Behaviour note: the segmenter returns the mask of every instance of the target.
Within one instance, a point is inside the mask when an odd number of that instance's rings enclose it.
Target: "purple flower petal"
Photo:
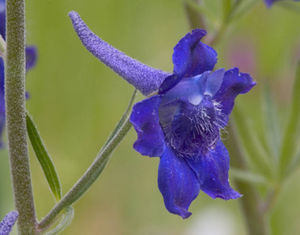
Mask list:
[[[5,113],[2,113],[0,110],[0,149],[4,147],[3,137],[3,133],[5,125]]]
[[[166,77],[171,74],[165,72],[148,66],[126,55],[122,52],[113,47],[93,33],[87,26],[84,22],[76,12],[72,11],[69,15],[71,19],[75,30],[84,46],[95,56],[106,65],[143,93],[144,95],[148,95],[153,92],[157,90]]]
[[[157,156],[161,156],[164,151],[165,147],[164,136],[159,123],[158,110],[160,103],[160,96],[155,96],[144,100],[134,105],[130,119],[130,120],[134,127],[137,133],[138,138],[134,145],[135,150],[144,155],[153,157]]]
[[[28,70],[33,68],[35,66],[37,58],[37,50],[35,46],[27,46],[26,49],[26,68],[27,72]]]
[[[192,77],[200,74],[206,71],[213,69],[217,61],[217,55],[216,51],[212,48],[201,42],[200,41],[203,36],[205,36],[206,30],[196,29],[190,33],[186,34],[178,43],[175,47],[173,55],[174,73],[179,76]]]
[[[205,155],[192,159],[186,159],[186,160],[197,176],[200,184],[200,189],[213,198],[221,198],[226,200],[239,198],[241,195],[230,187],[228,178],[229,164],[229,155],[223,143],[219,141],[216,146],[214,150],[212,150]]]
[[[180,215],[184,219],[189,217],[191,214],[188,209],[192,201],[196,198],[199,193],[199,184],[195,174],[183,158],[175,156],[173,152],[167,147],[162,156],[160,161],[158,173],[158,185],[159,189],[163,196],[166,208],[169,212]]]
[[[180,82],[182,78],[178,76],[174,75],[176,74],[171,74],[173,75],[168,76],[163,82],[159,88],[159,92],[157,93],[162,94],[163,94],[167,92],[167,91],[171,89],[175,86]]]
[[[4,62],[3,58],[0,57],[0,102],[2,97],[4,102],[4,80],[5,82],[4,78],[5,80],[4,76],[5,78]],[[1,110],[1,106],[0,104],[0,108]]]
[[[264,0],[265,3],[268,8],[269,8],[276,2],[281,1],[279,0]],[[300,1],[300,0],[295,0],[293,1],[298,1],[296,2]]]
[[[14,211],[12,211],[7,214],[1,222],[0,225],[0,235],[8,235],[11,231],[12,228],[16,221],[18,217],[18,212]]]
[[[4,39],[5,39],[6,29],[6,11],[5,0],[0,0],[0,34],[3,38]]]
[[[231,112],[234,105],[234,101],[237,95],[247,93],[252,87],[256,85],[256,84],[248,73],[240,73],[238,69],[237,68],[233,68],[233,69],[226,71],[224,75],[223,82],[220,88],[215,95],[214,98],[218,103],[220,103],[222,110],[224,114],[229,115]]]
[[[271,7],[272,5],[275,1],[276,0],[264,0],[265,3],[267,7]]]
[[[4,62],[2,58],[0,58],[0,150],[3,146],[3,142],[2,139],[5,123],[5,107],[4,90]]]
[[[220,88],[223,82],[225,71],[224,69],[220,69],[210,73],[207,78],[207,80],[205,86],[205,90],[204,94],[213,97],[217,92]]]

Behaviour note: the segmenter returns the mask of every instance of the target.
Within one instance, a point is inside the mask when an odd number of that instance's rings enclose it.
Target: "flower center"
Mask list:
[[[209,95],[205,95],[200,102],[198,97],[194,97],[188,101],[177,100],[166,104],[162,104],[159,109],[159,117],[161,126],[164,133],[167,144],[180,156],[185,157],[196,157],[207,152],[214,147],[220,137],[220,129],[225,126],[225,120],[218,103],[213,101]]]

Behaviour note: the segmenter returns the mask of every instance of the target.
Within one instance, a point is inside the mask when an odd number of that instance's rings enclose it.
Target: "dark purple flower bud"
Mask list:
[[[69,15],[71,19],[75,30],[80,39],[83,44],[87,49],[89,51],[102,62],[122,77],[145,95],[148,95],[153,92],[156,91],[164,80],[169,74],[160,70],[155,69],[140,62],[128,56],[122,52],[113,47],[93,33],[87,26],[76,12],[72,11]]]
[[[11,232],[12,228],[14,225],[18,217],[18,212],[14,211],[10,212],[9,212],[0,223],[0,235],[7,235]]]

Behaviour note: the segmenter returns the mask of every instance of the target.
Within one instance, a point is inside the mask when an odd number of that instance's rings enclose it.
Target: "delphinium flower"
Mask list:
[[[18,212],[14,211],[12,211],[7,214],[0,223],[0,235],[8,235],[11,231],[11,230],[15,223],[18,217]]]
[[[212,71],[217,61],[217,54],[215,50],[199,40],[207,34],[204,30],[196,29],[182,38],[174,48],[173,59],[174,69],[172,74],[149,67],[125,55],[101,39],[91,31],[76,12],[70,12],[70,16],[75,29],[84,46],[94,55],[139,90],[145,95],[152,93],[152,96],[136,104],[133,108],[130,120],[139,136],[134,144],[134,149],[143,155],[154,157],[160,157],[160,161],[158,173],[158,185],[168,211],[187,219],[191,214],[188,210],[191,203],[197,196],[201,190],[213,198],[221,198],[226,200],[240,198],[240,194],[231,188],[228,177],[229,165],[229,155],[220,137],[220,130],[225,127],[233,107],[236,96],[247,92],[256,84],[248,74],[242,73],[236,68],[226,71],[222,69]]]
[[[3,143],[2,138],[5,122],[5,114],[4,85],[5,74],[4,73],[4,62],[2,57],[0,57],[0,148],[3,147]],[[30,46],[26,47],[26,69],[27,71],[32,68],[33,68],[36,63],[37,53],[37,49],[33,46]],[[5,41],[6,35],[6,19],[5,4],[5,0],[0,0],[0,34]],[[25,95],[28,96],[28,94]]]
[[[267,7],[271,7],[275,2],[284,1],[282,0],[264,0],[264,1],[267,6]],[[300,1],[300,0],[292,0],[295,1]]]

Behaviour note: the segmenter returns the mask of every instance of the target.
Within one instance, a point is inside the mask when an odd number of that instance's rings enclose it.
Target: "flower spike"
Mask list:
[[[122,52],[113,47],[93,33],[87,26],[81,18],[77,12],[73,11],[69,13],[69,14],[76,32],[84,46],[95,56],[102,62],[109,67],[118,74],[135,87],[145,95],[148,95],[153,92],[157,90],[166,77],[171,75],[163,71],[155,69],[140,62],[126,55]]]

